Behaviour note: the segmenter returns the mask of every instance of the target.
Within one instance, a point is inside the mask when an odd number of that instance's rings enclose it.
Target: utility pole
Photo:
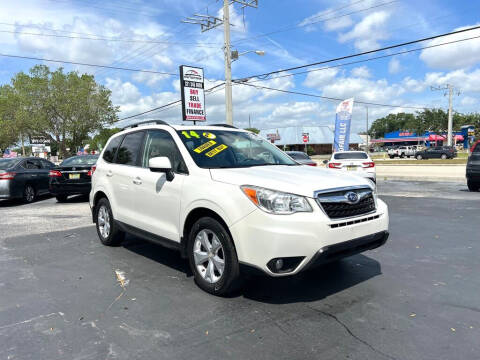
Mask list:
[[[251,128],[251,117],[249,113],[249,128]]]
[[[444,85],[446,86],[439,87],[435,87],[431,86],[431,90],[434,91],[445,91],[444,95],[446,96],[447,94],[446,90],[448,90],[449,103],[448,116],[448,120],[447,141],[447,145],[452,147],[453,143],[453,104],[452,106],[453,100],[453,93],[455,89],[454,85],[448,84]],[[461,94],[458,90],[457,95]]]
[[[231,71],[232,55],[230,36],[230,25],[229,6],[236,3],[240,4],[242,9],[249,7],[258,8],[258,0],[223,0],[223,20],[210,15],[194,14],[193,17],[187,17],[186,20],[182,20],[183,23],[188,23],[201,25],[201,31],[204,32],[212,29],[223,24],[224,26],[224,47],[225,69],[225,99],[226,121],[227,125],[233,125],[233,110],[232,87],[232,75]]]
[[[233,125],[233,110],[232,87],[231,60],[230,32],[229,9],[229,0],[224,0],[223,11],[224,37],[224,43],[225,65],[225,94],[226,116],[226,123],[229,125]]]

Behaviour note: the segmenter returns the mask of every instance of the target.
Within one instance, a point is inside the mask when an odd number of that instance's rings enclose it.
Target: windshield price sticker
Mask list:
[[[204,85],[204,78],[203,69],[201,68],[186,66],[182,65],[180,68],[180,81],[181,89],[182,109],[183,121],[206,121]]]
[[[209,157],[213,157],[227,148],[229,147],[227,145],[221,144],[212,150],[206,153],[205,155]]]
[[[182,131],[182,135],[188,139],[192,138],[193,137],[199,139],[200,139],[200,137],[196,131],[194,131],[190,130],[192,131],[187,132],[189,131]]]
[[[216,143],[215,141],[211,140],[207,142],[194,149],[195,152],[200,154],[201,153],[205,150],[215,145]]]

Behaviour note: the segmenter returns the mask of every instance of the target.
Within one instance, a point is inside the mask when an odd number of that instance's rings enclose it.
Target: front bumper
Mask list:
[[[383,245],[388,237],[388,229],[389,219],[387,205],[382,201],[377,199],[377,210],[373,213],[346,219],[337,219],[333,220],[327,217],[313,199],[309,199],[314,211],[310,213],[298,213],[290,215],[274,215],[266,213],[259,209],[234,224],[230,228],[235,244],[238,258],[241,264],[259,269],[271,276],[278,276],[293,275],[315,264],[330,261],[357,253]],[[272,271],[271,261],[275,259],[287,259],[296,258],[300,259],[292,270],[277,272]]]

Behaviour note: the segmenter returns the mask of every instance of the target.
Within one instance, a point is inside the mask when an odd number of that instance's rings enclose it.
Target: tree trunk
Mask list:
[[[24,137],[22,133],[21,137],[22,145],[22,156],[25,157],[25,150],[24,141]]]

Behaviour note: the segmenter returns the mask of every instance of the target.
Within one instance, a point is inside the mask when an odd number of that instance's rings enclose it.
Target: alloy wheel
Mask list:
[[[34,200],[35,196],[35,191],[33,187],[29,185],[27,185],[27,187],[25,189],[25,198],[27,202],[32,202]]]
[[[193,251],[195,265],[198,272],[204,280],[210,283],[214,283],[218,282],[224,273],[225,265],[225,257],[223,247],[220,241],[215,233],[208,229],[202,229],[197,235],[194,242]]]
[[[103,204],[99,209],[98,211],[97,224],[100,234],[104,239],[108,238],[110,234],[110,218],[109,213],[107,209]]]

